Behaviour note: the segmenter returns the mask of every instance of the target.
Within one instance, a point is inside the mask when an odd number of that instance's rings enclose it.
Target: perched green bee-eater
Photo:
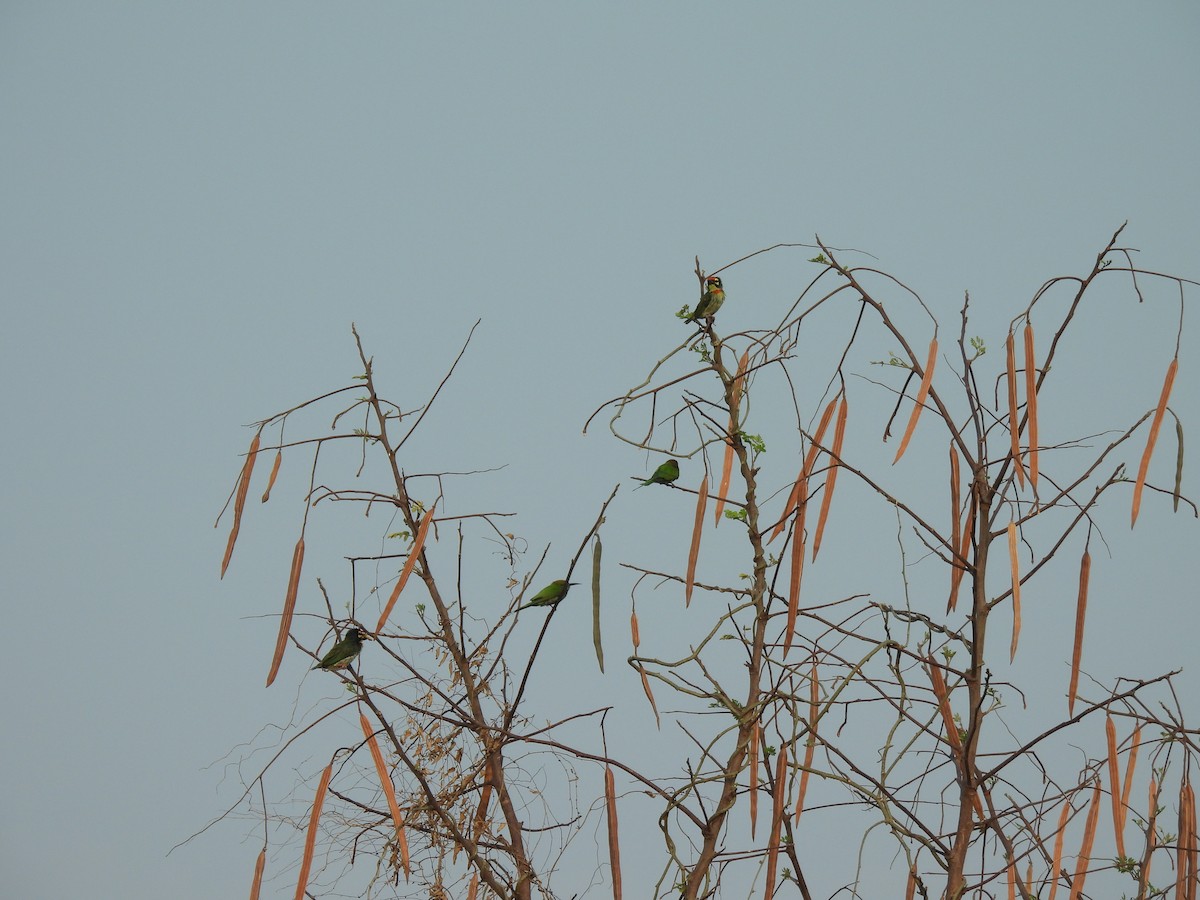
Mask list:
[[[651,476],[633,490],[652,484],[668,484],[678,479],[680,472],[678,460],[671,458],[659,466]]]
[[[552,582],[541,590],[527,603],[518,609],[536,606],[554,606],[565,597],[573,583],[563,579],[559,579]]]
[[[347,668],[350,664],[359,654],[362,648],[361,631],[357,628],[350,628],[342,640],[338,641],[326,655],[312,668],[330,671]]]
[[[706,278],[705,283],[706,288],[698,305],[686,321],[691,322],[704,318],[713,318],[726,299],[721,279],[714,275]]]

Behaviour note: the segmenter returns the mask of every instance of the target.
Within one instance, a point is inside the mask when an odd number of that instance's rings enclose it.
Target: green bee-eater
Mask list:
[[[695,309],[685,321],[692,322],[702,318],[713,318],[725,300],[725,294],[721,279],[714,275],[705,279],[705,290],[700,301]]]
[[[679,463],[676,459],[670,458],[659,466],[651,476],[633,490],[652,484],[668,484],[675,481],[680,475]]]
[[[576,584],[563,579],[558,579],[549,584],[532,597],[530,601],[518,609],[537,606],[553,606],[565,598],[571,585]]]
[[[357,628],[350,628],[344,638],[336,643],[329,652],[325,654],[313,669],[319,668],[327,671],[347,668],[350,664],[359,654],[362,648],[361,631]]]

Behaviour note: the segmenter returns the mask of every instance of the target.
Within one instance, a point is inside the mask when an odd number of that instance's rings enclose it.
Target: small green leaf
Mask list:
[[[743,432],[739,432],[739,436],[743,442],[756,454],[764,453],[766,450],[765,442],[761,436],[756,434],[750,434]]]
[[[871,361],[871,365],[889,366],[910,369],[912,368],[911,364],[899,357],[892,351],[888,350],[888,359]]]

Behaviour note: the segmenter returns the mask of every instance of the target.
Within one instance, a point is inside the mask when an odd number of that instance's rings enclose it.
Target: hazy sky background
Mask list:
[[[459,508],[512,510],[534,558],[551,541],[550,568],[564,565],[613,484],[652,462],[599,430],[579,434],[587,414],[634,383],[683,336],[673,311],[695,299],[694,255],[709,271],[773,242],[824,240],[868,251],[948,317],[970,289],[979,333],[999,352],[1007,324],[1048,276],[1084,272],[1119,224],[1145,267],[1200,278],[1199,8],[1194,4],[623,4],[33,3],[0,4],[0,365],[4,389],[3,561],[6,674],[0,694],[0,875],[7,897],[211,898],[245,894],[260,840],[253,820],[223,824],[167,858],[165,853],[236,799],[242,783],[221,762],[270,723],[309,713],[338,692],[290,656],[275,687],[262,689],[310,461],[289,457],[275,500],[250,510],[229,576],[217,578],[227,528],[212,529],[251,434],[243,425],[344,383],[358,371],[349,325],[356,322],[384,384],[408,407],[424,402],[479,317],[483,324],[414,452],[414,470],[507,468],[459,491]],[[1137,675],[1194,662],[1198,524],[1154,496],[1130,536],[1125,494],[1115,495],[1108,536],[1120,553],[1097,561],[1099,600],[1088,657],[1103,672],[1106,655],[1135,651]],[[1154,403],[1173,344],[1176,302],[1162,289],[1141,308],[1122,293],[1089,317],[1074,371],[1053,400],[1061,438],[1106,396],[1128,422]],[[727,272],[726,329],[773,325],[813,273],[800,250]],[[1192,431],[1198,421],[1195,294],[1173,404]],[[638,532],[691,522],[687,499],[644,491]],[[610,675],[640,715],[621,613],[613,613]],[[323,764],[321,749],[289,759],[274,787]],[[874,551],[852,540],[822,565],[859,567]],[[306,573],[345,583],[334,534],[325,531],[329,564]],[[1069,628],[1071,604],[1045,605],[1044,627]],[[1168,482],[1174,441],[1166,434],[1153,472]],[[1145,365],[1114,383],[1104,381],[1128,352]],[[295,880],[279,872],[264,896],[290,896]],[[585,636],[584,606],[554,623]],[[826,540],[858,528],[843,508]],[[310,577],[302,603],[318,607]]]

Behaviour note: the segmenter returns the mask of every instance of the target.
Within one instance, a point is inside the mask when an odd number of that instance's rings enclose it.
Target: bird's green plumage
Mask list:
[[[696,308],[686,320],[690,322],[705,318],[712,318],[717,312],[725,301],[725,292],[720,278],[714,275],[707,278],[705,282],[705,290]]]
[[[559,579],[550,583],[531,598],[529,602],[519,608],[523,609],[533,606],[553,606],[562,600],[568,593],[570,586],[575,583],[569,582],[565,579]]]
[[[666,462],[662,463],[649,478],[644,481],[637,487],[633,490],[652,484],[667,484],[675,481],[680,476],[679,462],[673,458],[669,458]]]
[[[325,654],[313,669],[334,670],[346,668],[359,654],[362,648],[361,631],[357,628],[351,628],[343,639],[337,642],[329,652]]]

